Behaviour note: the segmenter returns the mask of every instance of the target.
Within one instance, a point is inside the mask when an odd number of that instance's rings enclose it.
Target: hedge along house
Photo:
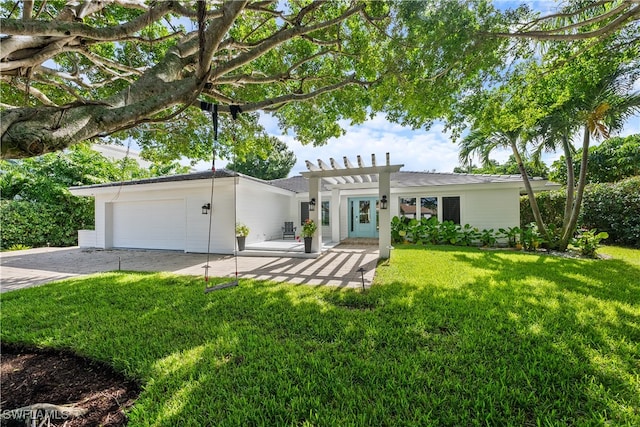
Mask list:
[[[319,160],[317,166],[307,161],[309,171],[292,178],[265,181],[226,170],[209,171],[115,183],[70,188],[74,195],[95,197],[95,230],[79,230],[79,243],[81,247],[159,249],[199,253],[207,253],[232,254],[236,249],[234,222],[245,223],[250,229],[246,245],[281,239],[284,222],[292,221],[297,228],[296,235],[300,236],[302,223],[309,217],[320,225],[311,252],[320,253],[323,240],[336,243],[352,238],[378,239],[381,259],[389,256],[390,238],[390,219],[395,215],[412,218],[435,217],[439,220],[471,225],[480,229],[518,226],[520,221],[519,198],[525,187],[519,175],[480,175],[400,171],[402,165],[389,165],[388,154],[386,165],[376,166],[372,155],[372,166],[365,166],[360,158],[356,168],[345,158],[345,168],[339,167],[332,158],[330,166]],[[558,186],[536,177],[531,182],[535,191],[554,189]],[[212,218],[211,237],[208,243],[210,214]],[[207,210],[213,185],[213,204]]]

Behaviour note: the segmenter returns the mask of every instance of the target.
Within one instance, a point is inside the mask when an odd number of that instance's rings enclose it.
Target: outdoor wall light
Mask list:
[[[202,209],[202,213],[203,215],[207,215],[209,212],[211,208],[211,204],[209,203],[207,203],[203,205],[201,209]]]
[[[385,195],[383,195],[380,201],[380,209],[387,209],[387,202],[388,204],[387,196]]]
[[[313,197],[309,202],[309,211],[315,211],[316,201],[315,197],[314,199]]]

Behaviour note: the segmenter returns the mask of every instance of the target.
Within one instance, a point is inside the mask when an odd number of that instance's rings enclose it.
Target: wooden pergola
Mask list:
[[[319,159],[317,165],[307,160],[306,164],[308,171],[300,174],[309,180],[309,200],[315,200],[316,205],[320,207],[322,202],[320,189],[322,180],[332,185],[331,218],[340,218],[340,189],[365,188],[370,188],[377,185],[378,191],[378,200],[385,198],[390,198],[390,174],[399,171],[404,165],[391,165],[389,153],[386,153],[386,164],[377,166],[375,154],[371,155],[371,166],[365,166],[361,156],[357,155],[357,166],[353,165],[345,155],[343,168],[331,157],[330,166],[326,163]],[[385,259],[390,257],[391,237],[390,225],[391,217],[389,209],[379,209],[379,258]],[[322,243],[320,226],[312,243],[312,252],[320,252]],[[331,220],[332,241],[340,241],[339,228],[340,221]],[[309,218],[321,225],[321,208],[309,212]],[[377,175],[377,181],[373,176]]]

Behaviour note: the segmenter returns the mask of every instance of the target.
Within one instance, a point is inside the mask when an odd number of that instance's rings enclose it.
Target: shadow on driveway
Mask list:
[[[122,270],[137,271],[163,271],[204,277],[207,254],[193,254],[175,251],[149,250],[129,250],[121,249],[105,250],[72,248],[40,248],[21,251],[0,253],[1,277],[1,292],[9,291],[73,277],[101,272]],[[370,286],[373,280],[378,257],[377,247],[340,246],[332,249],[315,259],[307,259],[271,256],[267,257],[235,257],[228,255],[210,255],[209,272],[210,277],[234,277],[237,263],[239,277],[299,284],[324,285],[347,287],[362,287],[361,274],[357,270],[361,267],[365,267],[365,285]]]

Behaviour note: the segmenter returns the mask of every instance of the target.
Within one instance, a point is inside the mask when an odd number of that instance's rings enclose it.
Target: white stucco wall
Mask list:
[[[93,191],[95,198],[95,246],[99,248],[110,248],[115,247],[183,250],[187,252],[206,253],[210,219],[212,219],[210,249],[211,253],[232,254],[235,248],[235,230],[234,187],[232,178],[220,178],[215,181],[212,209],[208,215],[202,215],[202,206],[210,201],[211,193],[211,180],[182,181],[100,188],[93,190],[82,190],[83,196]],[[294,220],[291,216],[293,200],[290,192],[258,182],[241,178],[236,189],[237,203],[237,221],[245,223],[251,230],[246,242],[252,242],[280,238],[283,221]]]
[[[240,178],[236,187],[237,203],[237,219],[234,214],[234,178],[218,178],[215,182],[212,216],[201,214],[201,207],[210,201],[211,180],[180,181],[74,190],[78,195],[95,195],[96,213],[95,236],[84,240],[93,240],[97,248],[125,247],[183,250],[187,252],[202,253],[207,252],[207,237],[209,233],[209,219],[212,219],[210,251],[214,253],[231,254],[235,247],[235,221],[246,224],[251,230],[246,243],[282,238],[282,226],[285,221],[293,221],[300,234],[300,203],[308,200],[308,193],[296,194],[252,179]],[[438,217],[442,219],[442,197],[459,196],[461,204],[461,224],[469,224],[480,229],[519,226],[519,187],[518,183],[503,184],[449,185],[425,187],[392,188],[389,197],[389,212],[392,217],[399,214],[399,197],[439,197]],[[339,239],[348,238],[348,198],[353,197],[374,197],[379,193],[374,184],[371,188],[345,189],[323,192],[319,201],[328,200],[333,204],[332,195],[340,194],[339,218],[330,217],[332,227],[339,220]],[[321,227],[324,239],[331,238],[331,227]]]
[[[487,190],[466,191],[461,201],[461,224],[467,223],[480,229],[493,229],[496,231],[500,228],[505,228],[519,226],[520,219],[519,192],[518,188],[498,189]]]
[[[442,197],[460,197],[460,221],[462,225],[467,224],[480,229],[497,229],[503,227],[510,227],[519,226],[520,217],[519,200],[519,187],[512,185],[471,185],[461,186],[413,188],[409,190],[393,192],[390,207],[392,216],[399,216],[399,197],[411,198],[430,197],[438,197],[438,218],[442,221]]]
[[[296,225],[296,219],[291,213],[295,198],[290,192],[273,187],[267,187],[263,184],[248,180],[241,180],[237,189],[237,221],[249,226],[250,232],[245,242],[249,243],[282,238],[282,228],[285,221],[292,221]]]

